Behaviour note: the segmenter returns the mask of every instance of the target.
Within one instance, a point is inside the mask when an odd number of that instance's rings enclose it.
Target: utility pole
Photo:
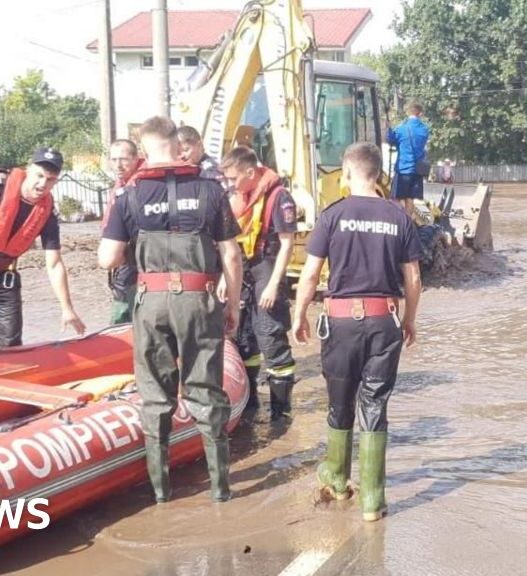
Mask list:
[[[100,16],[100,28],[98,45],[99,51],[101,93],[100,102],[100,114],[101,140],[104,153],[108,152],[112,141],[115,139],[116,131],[114,86],[111,25],[110,0],[103,0]]]
[[[169,48],[168,25],[167,0],[156,0],[157,7],[152,10],[153,59],[154,71],[156,79],[157,93],[157,114],[164,116],[170,116],[170,97],[169,74]]]

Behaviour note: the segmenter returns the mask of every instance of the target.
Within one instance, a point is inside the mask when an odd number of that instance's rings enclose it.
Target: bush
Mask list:
[[[84,211],[82,203],[78,200],[68,196],[64,196],[60,201],[58,206],[60,215],[63,220],[69,222],[79,222],[84,220]]]

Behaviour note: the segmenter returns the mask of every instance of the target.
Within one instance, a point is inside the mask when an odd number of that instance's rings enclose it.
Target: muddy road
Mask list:
[[[387,463],[387,496],[390,515],[383,521],[365,526],[356,502],[316,505],[314,496],[316,464],[324,453],[326,396],[320,370],[317,342],[295,350],[302,379],[295,391],[295,418],[290,428],[270,426],[264,408],[254,421],[241,424],[232,436],[234,500],[222,505],[211,505],[204,462],[173,471],[174,500],[164,507],[152,506],[148,485],[125,491],[0,551],[0,573],[37,576],[72,573],[76,576],[336,575],[379,576],[507,576],[527,574],[527,391],[527,304],[526,295],[527,245],[527,186],[497,186],[492,202],[495,252],[466,261],[446,279],[435,279],[423,294],[419,324],[419,343],[403,355],[399,380],[390,405],[390,440]],[[63,227],[66,263],[72,268],[71,283],[76,307],[90,329],[102,328],[109,315],[110,300],[104,273],[97,269],[93,249],[97,225],[71,225]],[[59,337],[58,308],[48,286],[45,272],[38,269],[39,255],[33,254],[24,260],[25,342]],[[357,481],[355,449],[352,477]],[[267,389],[261,388],[261,399],[267,402]]]

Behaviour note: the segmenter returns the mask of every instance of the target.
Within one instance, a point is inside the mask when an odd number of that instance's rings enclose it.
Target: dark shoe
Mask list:
[[[317,476],[320,487],[321,494],[324,500],[329,499],[342,500],[349,499],[353,496],[353,491],[349,483],[351,471],[352,441],[352,430],[340,430],[329,427],[328,432],[328,436],[327,455],[326,460],[319,465],[317,471]]]
[[[277,377],[269,374],[268,379],[270,390],[271,421],[277,421],[284,418],[290,420],[292,419],[292,407],[291,402],[292,394],[292,390],[295,383],[294,375],[290,375],[285,377]]]
[[[360,502],[363,518],[366,521],[375,521],[381,519],[387,512],[387,508],[385,500],[385,457],[387,438],[387,432],[360,432],[359,450]]]
[[[258,395],[258,377],[260,370],[259,366],[251,366],[246,368],[249,384],[249,398],[245,407],[245,412],[249,411],[250,412],[258,410],[260,407],[260,403]]]

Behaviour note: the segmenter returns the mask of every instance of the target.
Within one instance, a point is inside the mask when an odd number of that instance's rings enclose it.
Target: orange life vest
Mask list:
[[[17,168],[12,171],[7,179],[2,200],[0,204],[0,252],[16,258],[29,249],[44,227],[52,211],[53,201],[52,194],[48,194],[33,205],[31,212],[20,228],[15,234],[11,235],[14,222],[20,207],[22,185],[26,177],[25,170]]]
[[[134,184],[138,181],[146,179],[153,179],[164,178],[171,174],[178,176],[187,175],[199,176],[200,168],[193,165],[174,162],[176,163],[165,165],[155,165],[151,166],[145,165],[141,166],[133,175],[127,184]]]
[[[270,227],[274,205],[279,192],[283,189],[278,175],[270,169],[263,167],[256,170],[260,177],[256,188],[247,197],[237,193],[231,199],[231,207],[241,229],[241,234],[236,238],[248,259],[253,258],[259,247],[263,247],[265,236],[268,232]]]

